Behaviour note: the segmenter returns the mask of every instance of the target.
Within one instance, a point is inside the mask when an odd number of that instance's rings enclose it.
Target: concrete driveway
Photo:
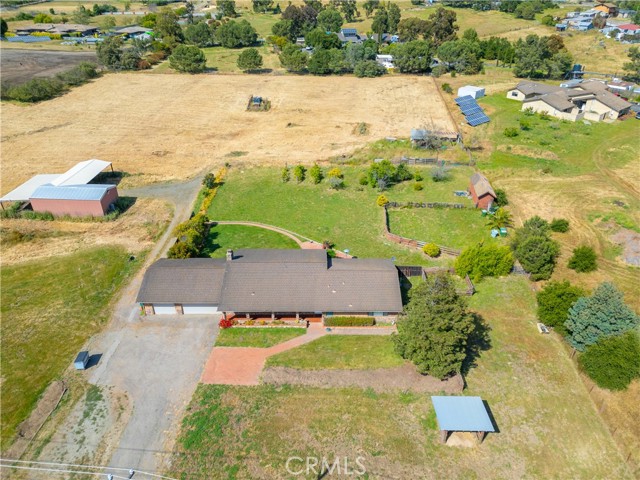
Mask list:
[[[92,351],[104,352],[99,364],[89,381],[100,386],[112,386],[126,392],[133,406],[133,412],[111,459],[110,466],[128,468],[145,471],[157,471],[162,469],[175,440],[183,415],[197,385],[207,358],[217,337],[219,315],[161,315],[143,317],[138,321],[123,323],[99,336],[91,346]]]

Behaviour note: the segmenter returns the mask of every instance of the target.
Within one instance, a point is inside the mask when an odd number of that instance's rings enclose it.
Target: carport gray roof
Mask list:
[[[218,304],[220,300],[220,294],[226,263],[224,259],[217,259],[203,258],[201,259],[161,259],[152,264],[146,272],[139,292],[136,301],[142,303]]]
[[[401,312],[402,304],[397,270],[391,261],[376,259],[329,259],[324,250],[240,250],[234,253],[234,258],[226,266],[219,307],[221,311],[246,312],[378,312]]]

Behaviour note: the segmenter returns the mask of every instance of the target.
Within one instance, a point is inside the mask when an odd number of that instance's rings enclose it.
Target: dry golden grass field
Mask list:
[[[412,127],[423,126],[444,130],[454,130],[448,111],[431,78],[406,76],[375,79],[360,79],[352,77],[260,76],[111,74],[53,100],[30,106],[2,104],[2,193],[8,191],[35,174],[63,172],[78,161],[96,157],[113,162],[114,168],[135,175],[124,179],[125,185],[187,178],[216,164],[241,156],[244,161],[282,165],[297,162],[307,163],[350,152],[368,142],[387,136],[408,136]],[[246,112],[246,106],[251,94],[261,95],[271,101],[272,107],[269,112]],[[366,124],[366,134],[360,134],[360,123]]]

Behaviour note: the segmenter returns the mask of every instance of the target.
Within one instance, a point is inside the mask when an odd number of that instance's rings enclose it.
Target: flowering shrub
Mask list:
[[[224,319],[224,318],[220,320],[219,325],[220,328],[223,329],[231,328],[235,323],[235,321],[231,319]]]

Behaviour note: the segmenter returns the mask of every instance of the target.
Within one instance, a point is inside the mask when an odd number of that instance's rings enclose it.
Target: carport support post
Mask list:
[[[446,443],[447,438],[449,433],[447,430],[441,430],[440,433],[440,438],[442,443]]]
[[[484,438],[486,434],[486,432],[477,431],[476,434],[478,439],[478,443],[482,443]]]

